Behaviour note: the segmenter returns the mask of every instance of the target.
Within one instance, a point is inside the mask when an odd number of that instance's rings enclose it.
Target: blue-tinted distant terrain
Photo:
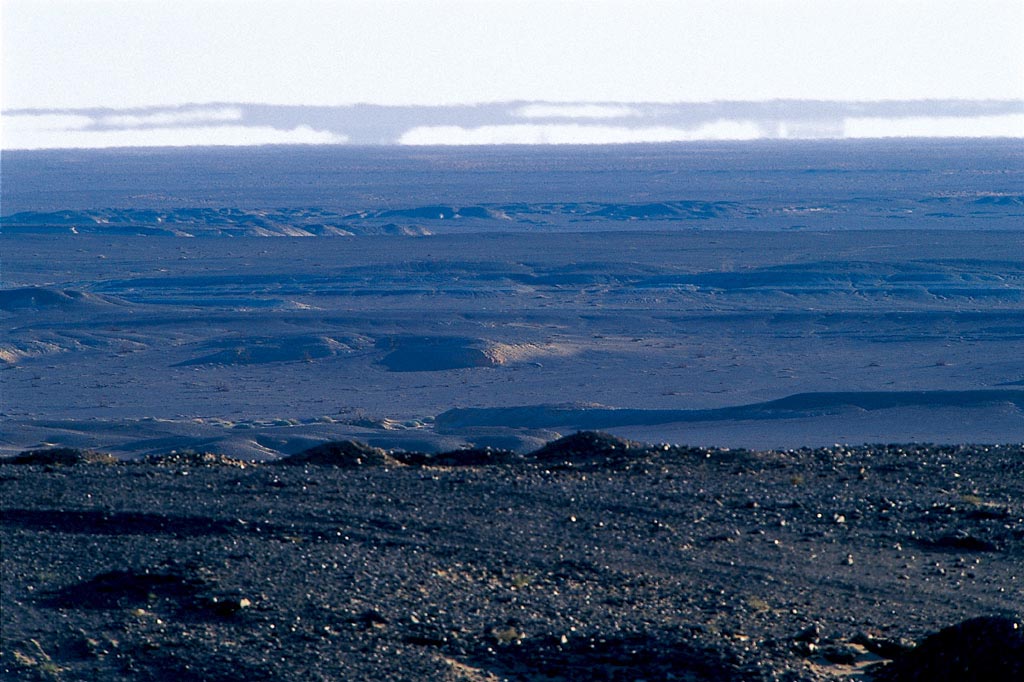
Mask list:
[[[20,151],[3,153],[3,276],[0,307],[8,331],[1,340],[4,415],[0,447],[10,452],[46,443],[96,447],[132,455],[184,447],[271,458],[328,438],[356,438],[387,447],[446,448],[469,443],[525,448],[578,428],[603,429],[646,440],[760,447],[867,441],[1024,441],[1024,151],[1015,140],[772,141],[582,147],[420,148],[312,147]]]

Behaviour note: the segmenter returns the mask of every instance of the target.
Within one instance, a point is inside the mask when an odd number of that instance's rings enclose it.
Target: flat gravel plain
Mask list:
[[[259,465],[212,455],[181,454],[125,463],[72,451],[61,458],[43,453],[0,463],[2,506],[2,673],[6,680],[641,680],[1018,679],[1024,652],[1019,624],[1024,595],[1024,446],[872,446],[766,451],[644,446],[601,434],[581,432],[526,455],[479,449],[440,455],[383,451],[346,445]],[[979,616],[954,632],[937,641],[939,630]]]

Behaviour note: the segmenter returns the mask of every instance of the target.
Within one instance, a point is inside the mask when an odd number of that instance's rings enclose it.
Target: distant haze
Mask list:
[[[2,0],[2,145],[4,149],[281,144],[444,145],[629,143],[719,140],[887,137],[1024,137],[1024,3],[1016,0],[431,0]]]
[[[91,148],[160,146],[235,146],[272,144],[431,145],[558,144],[598,144],[770,139],[847,139],[897,137],[999,137],[1024,138],[1024,101],[952,101],[838,102],[808,101],[724,102],[698,104],[509,102],[475,105],[429,106],[350,105],[326,107],[238,104],[219,104],[123,109],[29,109],[3,112],[2,149]]]

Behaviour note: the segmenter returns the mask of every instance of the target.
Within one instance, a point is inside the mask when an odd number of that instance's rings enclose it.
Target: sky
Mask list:
[[[862,0],[566,1],[405,1],[339,2],[234,0],[3,0],[3,108],[127,107],[210,102],[251,102],[285,104],[446,104],[518,100],[660,102],[797,98],[851,100],[951,98],[974,99],[1024,99],[1024,4],[1018,0]]]
[[[818,99],[848,101],[944,99],[1024,100],[1024,3],[1019,0],[540,0],[375,0],[371,1],[257,0],[2,0],[2,110],[148,107],[214,103],[259,103],[293,105],[407,104],[440,105],[513,101],[570,102],[704,102],[724,100]]]

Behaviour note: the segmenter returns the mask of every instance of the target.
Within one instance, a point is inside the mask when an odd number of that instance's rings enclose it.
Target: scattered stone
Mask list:
[[[496,627],[491,629],[490,634],[496,644],[501,645],[517,644],[521,640],[525,638],[525,634],[520,631],[513,624],[505,627]]]
[[[417,646],[432,647],[441,647],[450,644],[452,639],[451,633],[438,625],[423,623],[415,623],[406,627],[407,632],[402,640],[406,642]]]
[[[794,635],[793,640],[800,642],[810,642],[817,643],[820,639],[821,635],[819,626],[815,623],[813,623]]]
[[[870,652],[887,659],[894,659],[906,654],[917,645],[913,640],[903,637],[889,638],[881,637],[865,632],[860,632],[850,639],[852,643],[861,645]]]
[[[222,466],[239,468],[243,469],[254,465],[254,463],[241,460],[217,453],[184,451],[147,456],[143,461],[147,464],[158,466],[174,466],[197,467]]]
[[[0,658],[0,678],[37,679],[47,659],[24,643],[37,637],[64,679],[257,679],[287,682],[309,679],[710,680],[810,682],[844,676],[887,681],[1014,678],[998,667],[1000,631],[989,628],[980,639],[963,630],[958,658],[935,665],[957,671],[935,676],[899,632],[918,631],[922,623],[954,622],[966,603],[985,603],[1004,615],[1017,608],[1019,485],[1023,450],[996,463],[978,457],[956,463],[958,471],[1008,509],[997,518],[971,517],[967,506],[934,505],[948,479],[941,450],[899,456],[890,472],[885,449],[874,450],[871,485],[861,486],[830,457],[819,467],[811,450],[776,456],[751,451],[738,469],[730,449],[676,457],[598,434],[583,434],[561,452],[580,452],[579,459],[531,460],[527,455],[489,471],[445,468],[335,469],[262,465],[253,472],[219,468],[220,456],[182,452],[127,467],[1,467],[3,551],[13,548],[1,605],[12,645]],[[433,453],[384,452],[361,444],[345,444],[341,455],[321,459],[330,466],[357,466],[381,453],[403,464],[469,466],[509,455],[485,448]],[[942,535],[997,541],[1004,551],[988,554],[935,546]],[[150,464],[180,464],[176,477],[146,468]],[[802,471],[807,483],[796,490],[788,483],[794,471]],[[848,447],[845,458],[868,457],[868,451]],[[14,650],[37,667],[20,667]],[[845,525],[834,525],[836,509],[845,515]],[[850,554],[856,566],[837,566]],[[948,640],[934,652],[955,650]]]
[[[252,602],[249,598],[233,596],[214,595],[202,599],[199,604],[218,616],[225,617],[231,617],[252,606]]]
[[[799,656],[808,657],[818,653],[819,647],[815,642],[803,641],[797,641],[792,644],[792,651]]]
[[[389,624],[389,620],[378,611],[373,609],[367,609],[351,620],[355,624],[365,629],[379,629],[384,628]]]
[[[854,645],[850,644],[835,644],[823,647],[820,652],[823,658],[831,663],[841,665],[850,665],[856,663],[862,655],[861,650]]]

